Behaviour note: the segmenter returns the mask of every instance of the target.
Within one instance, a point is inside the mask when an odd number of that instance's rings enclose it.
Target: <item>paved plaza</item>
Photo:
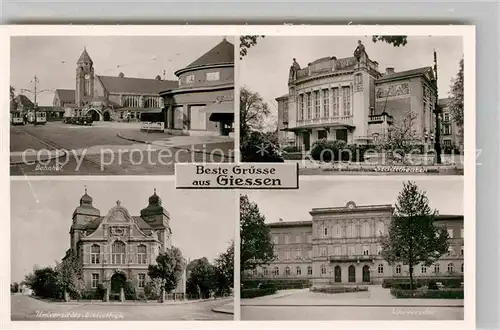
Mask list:
[[[198,162],[226,162],[233,161],[234,140],[228,137],[196,136],[172,136],[165,133],[149,133],[140,131],[139,123],[96,122],[94,126],[80,126],[64,124],[59,122],[50,122],[42,126],[34,126],[30,125],[11,127],[10,135],[11,167],[11,175],[146,175],[174,175],[175,163]]]
[[[312,292],[307,289],[299,290],[285,290],[269,296],[241,300],[241,320],[375,320],[464,320],[464,300],[432,299],[396,299],[391,296],[389,290],[378,286],[371,286],[367,292],[331,294]]]
[[[68,303],[58,302],[47,302],[39,300],[29,296],[17,294],[11,296],[11,320],[16,321],[45,320],[52,321],[97,320],[134,320],[171,321],[194,320],[233,320],[233,315],[226,313],[214,312],[218,307],[223,306],[228,303],[229,299],[222,299],[194,302],[172,303],[165,302],[165,304],[151,303],[92,303],[72,302]]]

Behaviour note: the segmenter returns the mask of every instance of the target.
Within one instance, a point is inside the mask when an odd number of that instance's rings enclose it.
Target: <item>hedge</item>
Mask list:
[[[461,284],[465,280],[462,278],[451,278],[445,277],[443,278],[426,278],[424,279],[420,278],[414,279],[413,283],[415,287],[429,286],[433,282],[441,282],[445,288],[461,288]],[[387,288],[391,288],[395,286],[396,283],[396,288],[401,289],[405,289],[407,284],[407,288],[409,291],[409,284],[410,282],[408,278],[404,279],[384,279],[382,283],[382,287]]]
[[[331,294],[344,293],[357,292],[368,291],[368,287],[323,287],[319,288],[312,288],[311,291],[316,292],[327,293]]]
[[[242,289],[241,292],[241,298],[246,298],[246,299],[264,296],[269,295],[276,293],[276,288],[269,288],[263,289],[254,288],[250,289]]]
[[[333,161],[339,161],[364,162],[364,155],[368,149],[374,149],[374,147],[369,145],[361,145],[353,144],[347,145],[346,142],[339,140],[330,140],[322,139],[315,142],[312,147],[310,152],[311,156],[314,160],[318,160],[326,162]]]
[[[300,280],[288,279],[290,280],[282,279],[254,279],[250,280],[242,280],[242,289],[263,288],[275,287],[277,290],[298,289],[307,288],[311,286],[310,280]]]
[[[390,290],[392,296],[399,298],[415,298],[420,299],[424,298],[429,299],[464,299],[464,289],[454,289],[432,290],[403,290],[392,288]]]

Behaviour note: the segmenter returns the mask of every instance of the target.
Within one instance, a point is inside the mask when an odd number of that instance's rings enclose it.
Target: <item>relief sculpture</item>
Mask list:
[[[377,98],[391,97],[410,94],[410,91],[409,84],[407,83],[402,83],[402,84],[386,86],[377,88],[376,95]]]

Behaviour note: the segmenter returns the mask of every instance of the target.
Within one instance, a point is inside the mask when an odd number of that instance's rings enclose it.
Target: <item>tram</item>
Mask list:
[[[45,111],[36,111],[32,112],[29,112],[28,115],[28,123],[30,123],[34,125],[42,125],[46,124],[47,119]]]
[[[164,132],[165,126],[165,120],[164,111],[160,110],[152,112],[142,112],[140,115],[141,131],[151,131]]]
[[[24,117],[22,113],[18,111],[14,111],[10,113],[10,121],[12,125],[25,125]]]

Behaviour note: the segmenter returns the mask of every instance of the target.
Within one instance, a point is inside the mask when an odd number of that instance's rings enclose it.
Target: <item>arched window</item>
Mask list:
[[[400,264],[396,265],[396,274],[401,274],[402,268]]]
[[[384,268],[383,264],[379,264],[378,267],[378,272],[379,274],[383,274],[384,272]]]
[[[308,275],[312,275],[313,274],[313,270],[312,266],[309,266],[307,267]]]
[[[112,246],[112,263],[115,264],[124,264],[125,262],[125,252],[126,248],[125,243],[124,243],[120,241],[115,241]]]
[[[279,269],[278,267],[274,267],[273,270],[273,275],[275,276],[279,276],[280,272],[279,273]]]
[[[146,246],[141,244],[142,245],[138,245],[138,263],[141,264],[146,264],[147,262],[147,257]]]
[[[454,269],[454,267],[453,263],[449,263],[447,267],[448,273],[453,273]]]
[[[440,265],[441,264],[437,263],[435,264],[434,265],[434,273],[439,273],[440,271]]]
[[[91,246],[91,264],[99,264],[100,262],[100,246],[96,244],[95,244]]]
[[[296,275],[300,276],[301,274],[301,267],[297,266],[296,269]]]
[[[321,275],[326,275],[327,272],[326,267],[324,264],[322,265],[321,266]]]
[[[268,271],[267,267],[264,267],[263,270],[263,274],[264,276],[268,276]]]
[[[426,274],[427,272],[427,266],[423,265],[421,265],[421,272],[422,274]]]
[[[370,226],[368,222],[364,222],[362,226],[362,236],[365,237],[369,237],[370,235]]]
[[[385,230],[385,226],[383,221],[379,221],[376,226],[376,235],[378,236],[382,236],[384,234]]]
[[[290,269],[291,268],[287,266],[285,269],[285,276],[290,276],[291,272]]]

